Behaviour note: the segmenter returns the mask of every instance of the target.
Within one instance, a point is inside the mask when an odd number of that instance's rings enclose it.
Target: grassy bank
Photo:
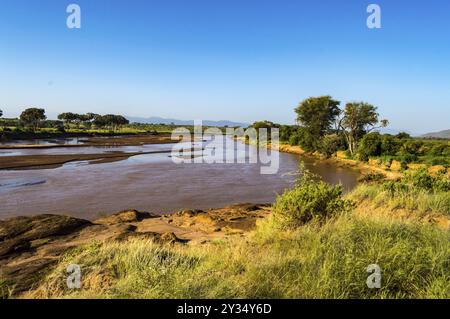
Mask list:
[[[79,248],[66,255],[36,290],[26,297],[103,298],[450,298],[450,231],[422,218],[423,214],[444,215],[448,213],[447,206],[434,206],[434,196],[440,195],[448,205],[449,192],[439,188],[426,190],[406,180],[397,185],[411,185],[421,192],[425,206],[409,206],[403,202],[395,203],[395,196],[391,196],[386,190],[380,191],[387,184],[363,184],[351,194],[344,196],[339,186],[332,186],[309,179],[301,183],[278,198],[271,216],[260,221],[255,230],[243,237],[238,236],[201,245],[160,245],[148,239],[134,239],[123,242],[96,242]],[[68,290],[65,283],[67,264],[80,264],[83,270],[82,290]],[[382,284],[380,289],[369,289],[365,283],[369,274],[366,270],[369,264],[378,264],[381,268]],[[407,209],[411,216],[402,219],[397,215]]]

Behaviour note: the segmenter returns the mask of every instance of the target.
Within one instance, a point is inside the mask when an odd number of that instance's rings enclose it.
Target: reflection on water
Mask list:
[[[11,145],[74,145],[83,144],[83,140],[86,138],[72,137],[74,138],[63,138],[41,139],[20,140],[16,140],[5,142],[0,142],[0,146]]]
[[[38,185],[43,184],[47,181],[45,179],[27,178],[15,178],[17,179],[7,180],[1,180],[0,183],[0,192],[5,191],[9,189],[23,187]]]
[[[77,217],[94,219],[101,213],[112,213],[129,208],[159,213],[176,211],[180,209],[198,208],[204,209],[245,202],[262,203],[273,202],[277,195],[293,184],[294,176],[300,160],[304,161],[307,168],[320,175],[329,183],[342,183],[348,191],[356,185],[358,174],[350,170],[319,162],[292,154],[280,153],[280,168],[277,175],[260,175],[260,164],[174,164],[169,154],[165,154],[148,154],[135,156],[119,162],[91,165],[84,162],[72,163],[56,169],[15,171],[0,171],[0,218],[47,213],[60,214],[69,214]],[[86,149],[82,148],[71,149],[19,150],[29,154],[58,154],[76,152],[87,152],[94,153],[111,151],[111,148],[90,147]],[[117,147],[112,150],[139,152],[143,151],[170,150],[173,145],[169,144]],[[248,152],[257,152],[254,147],[237,143],[230,143],[225,146],[234,149],[238,157],[248,158]]]

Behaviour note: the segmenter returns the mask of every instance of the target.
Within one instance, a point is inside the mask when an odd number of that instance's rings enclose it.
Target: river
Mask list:
[[[275,200],[276,196],[292,185],[300,161],[304,162],[307,168],[319,175],[326,181],[333,184],[342,183],[346,191],[351,189],[357,184],[358,172],[294,154],[279,153],[279,170],[277,174],[265,175],[260,174],[260,164],[240,163],[223,164],[191,163],[175,164],[168,153],[139,155],[117,162],[91,165],[87,162],[69,163],[54,169],[20,170],[0,170],[0,219],[23,215],[50,214],[65,214],[88,219],[94,219],[102,215],[129,209],[158,213],[175,212],[182,209],[199,209],[216,208],[239,203],[269,203]],[[174,144],[159,144],[113,148],[94,147],[0,150],[0,156],[52,154],[95,153],[117,151],[146,152],[156,150],[171,150]],[[235,152],[237,157],[244,158],[257,151],[255,147],[236,143],[226,143],[224,148]],[[202,141],[195,145],[201,148]]]

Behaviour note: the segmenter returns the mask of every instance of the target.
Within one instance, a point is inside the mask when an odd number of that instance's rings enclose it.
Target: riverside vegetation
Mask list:
[[[340,102],[326,96],[304,100],[296,110],[300,125],[282,126],[267,121],[254,123],[254,127],[280,128],[280,141],[301,148],[307,152],[316,153],[329,157],[342,155],[358,162],[370,162],[382,167],[382,171],[397,170],[402,172],[395,179],[387,180],[384,174],[372,173],[364,176],[359,187],[344,195],[342,187],[329,185],[303,169],[294,187],[279,195],[272,207],[255,217],[253,209],[241,211],[235,216],[232,209],[225,208],[215,223],[210,221],[214,213],[184,214],[182,225],[188,233],[197,220],[211,227],[210,234],[224,234],[223,219],[229,219],[228,227],[253,213],[251,228],[246,223],[245,232],[226,231],[226,236],[210,236],[200,242],[188,239],[163,241],[157,236],[133,232],[140,224],[114,225],[128,236],[119,240],[93,238],[84,242],[71,239],[73,246],[68,251],[65,243],[64,253],[47,258],[41,275],[28,278],[31,283],[18,292],[11,280],[0,271],[0,292],[3,297],[46,298],[450,298],[450,182],[448,174],[449,141],[415,139],[403,133],[396,136],[379,134],[374,130],[387,125],[387,120],[380,120],[375,107],[365,102],[348,103],[344,110],[339,109]],[[43,247],[42,254],[56,251],[44,247],[53,240],[31,237],[25,243],[8,237],[8,222],[3,226],[0,221],[0,264],[34,246]],[[66,284],[68,264],[78,264],[82,269],[82,289],[69,289]],[[367,267],[372,264],[380,265],[382,280],[381,289],[369,289],[366,284]],[[65,123],[65,129],[75,129],[79,123]],[[171,226],[177,217],[162,217]],[[114,232],[107,228],[101,230],[108,235]],[[101,226],[94,222],[91,232]],[[85,224],[90,222],[79,221],[75,224]],[[439,169],[429,170],[437,165]]]
[[[327,185],[309,173],[303,173],[295,187],[280,195],[273,206],[271,214],[259,220],[252,230],[242,235],[220,238],[201,243],[162,243],[146,237],[137,237],[122,241],[96,241],[81,245],[62,256],[56,266],[23,297],[54,298],[450,298],[450,182],[443,176],[430,177],[426,171],[417,171],[396,182],[379,180],[363,183],[349,194],[343,195],[341,186]],[[66,285],[66,266],[76,263],[83,267],[82,289],[68,289]],[[368,289],[366,267],[371,264],[378,264],[383,272],[381,289]],[[5,282],[0,287],[8,292]]]
[[[170,124],[153,124],[131,123],[122,115],[109,114],[103,115],[92,113],[80,114],[69,112],[62,113],[58,115],[58,120],[48,120],[44,109],[38,108],[27,108],[21,114],[19,118],[2,118],[3,113],[0,109],[0,140],[9,140],[30,139],[49,138],[72,137],[125,135],[148,134],[171,134],[180,125]],[[193,125],[182,126],[193,132]],[[204,126],[205,130],[209,126]]]

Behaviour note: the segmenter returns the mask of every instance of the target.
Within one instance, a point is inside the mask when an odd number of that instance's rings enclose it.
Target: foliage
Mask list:
[[[45,113],[45,109],[35,108],[28,108],[21,113],[20,117],[20,121],[25,125],[30,127],[35,131],[36,131],[42,121],[46,119]]]
[[[382,139],[380,134],[375,132],[375,133],[366,134],[361,140],[361,141],[358,148],[359,159],[363,161],[368,161],[369,157],[376,156],[380,156],[382,153]]]
[[[300,145],[308,149],[316,150],[319,144],[319,140],[327,133],[330,131],[332,125],[340,112],[339,106],[340,102],[331,98],[330,96],[323,96],[319,97],[311,97],[301,102],[295,110],[297,116],[297,120],[302,126],[302,130],[300,133]]]
[[[359,139],[367,133],[377,128],[377,125],[380,124],[378,127],[385,127],[389,124],[387,120],[379,120],[379,115],[375,106],[364,102],[354,102],[352,103],[347,103],[343,112],[343,116],[339,121],[339,126],[346,138],[351,154],[355,153],[358,146]]]
[[[90,244],[75,250],[63,258],[37,289],[27,297],[39,298],[232,298],[249,298],[253,299],[270,298],[379,298],[383,299],[400,298],[450,298],[450,251],[449,247],[450,233],[432,226],[389,218],[380,219],[370,215],[345,214],[324,223],[310,223],[294,230],[281,232],[267,219],[258,224],[256,231],[243,240],[240,236],[198,245],[159,245],[146,238]],[[81,289],[69,289],[65,283],[67,266],[74,263],[79,264],[83,270],[83,284]],[[370,289],[366,287],[367,266],[375,263],[382,267],[382,284],[380,289]]]
[[[446,215],[450,215],[450,180],[444,176],[431,176],[426,169],[419,170],[405,173],[405,177],[399,181],[386,181],[379,184],[367,185],[360,185],[353,193],[353,198],[358,201],[365,199],[369,199],[377,205],[386,205],[394,209],[406,209],[424,214],[427,213],[433,213]]]
[[[352,205],[352,203],[342,198],[343,190],[341,185],[335,186],[326,183],[317,179],[319,178],[303,168],[301,168],[301,172],[302,176],[298,180],[295,187],[291,190],[286,190],[283,195],[278,196],[273,211],[273,219],[277,226],[283,229],[294,229],[309,222],[314,219],[321,221],[341,213],[348,212]]]
[[[328,157],[330,157],[338,151],[344,149],[346,149],[346,142],[342,135],[336,134],[331,134],[323,137],[320,144],[318,151],[322,154]]]

